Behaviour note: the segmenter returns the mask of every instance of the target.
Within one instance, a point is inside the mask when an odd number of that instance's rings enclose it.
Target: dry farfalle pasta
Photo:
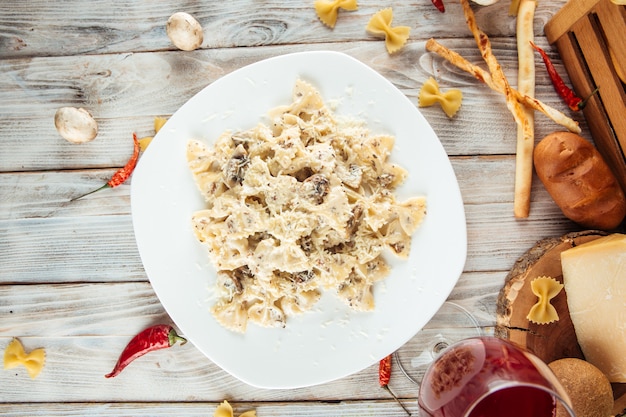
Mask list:
[[[419,107],[428,107],[433,105],[438,102],[448,117],[451,118],[456,114],[461,106],[462,100],[462,94],[461,90],[455,89],[451,89],[445,92],[441,91],[437,82],[433,77],[430,77],[423,85],[420,90],[418,98],[418,103]]]
[[[388,53],[392,54],[400,50],[407,43],[410,33],[410,27],[404,26],[391,27],[393,19],[393,12],[391,8],[387,8],[379,11],[373,15],[366,27],[367,31],[375,35],[385,37],[385,43]]]
[[[353,11],[358,9],[357,0],[315,0],[314,7],[318,17],[324,24],[331,28],[334,28],[338,15],[339,8],[344,10]]]
[[[415,197],[399,202],[392,193],[407,177],[407,171],[388,160],[395,141],[394,136],[370,133],[361,121],[336,119],[314,87],[298,79],[293,91],[293,103],[270,110],[270,126],[260,123],[254,128],[239,132],[224,132],[211,147],[199,141],[189,141],[187,152],[188,163],[196,183],[207,202],[207,208],[193,214],[192,221],[196,237],[207,246],[209,258],[217,269],[216,300],[211,312],[220,324],[233,331],[245,332],[248,321],[266,327],[285,327],[288,316],[310,310],[320,298],[322,290],[330,290],[355,311],[370,311],[374,309],[373,285],[390,273],[390,267],[383,258],[385,250],[400,258],[408,258],[413,234],[425,216],[426,202],[424,197]]]
[[[229,401],[224,400],[216,409],[214,413],[214,417],[234,417],[234,413],[232,407],[228,402]],[[239,417],[256,417],[256,410],[250,410],[241,414]]]
[[[43,368],[45,361],[45,350],[41,348],[36,349],[27,354],[24,349],[21,343],[18,339],[13,339],[6,348],[4,355],[4,369],[11,369],[21,365],[25,367],[28,373],[31,378],[36,378]]]
[[[563,285],[551,277],[542,276],[534,279],[531,283],[531,290],[538,298],[538,302],[530,308],[527,318],[528,320],[537,324],[547,324],[558,321],[559,317],[557,312],[550,302],[550,300],[557,296],[563,287]]]

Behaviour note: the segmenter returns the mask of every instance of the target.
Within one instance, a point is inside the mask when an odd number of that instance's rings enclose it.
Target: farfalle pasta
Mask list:
[[[368,32],[385,38],[385,45],[388,53],[392,54],[400,50],[405,45],[409,38],[410,34],[410,27],[404,26],[391,27],[393,19],[393,12],[391,8],[387,8],[379,11],[373,15],[366,27]]]
[[[428,107],[433,105],[439,103],[446,115],[451,118],[457,113],[461,106],[462,102],[462,94],[461,90],[455,89],[451,89],[445,92],[441,91],[437,82],[433,77],[430,77],[421,87],[418,97],[418,103],[419,107]]]
[[[325,290],[329,290],[357,312],[374,310],[373,285],[389,274],[390,268],[383,256],[388,252],[400,258],[408,258],[412,236],[426,214],[426,199],[420,196],[397,202],[393,192],[407,177],[406,170],[388,161],[395,139],[387,134],[373,135],[361,121],[336,119],[314,87],[298,79],[293,91],[293,103],[270,110],[271,125],[260,124],[249,130],[238,132],[224,132],[211,148],[196,139],[189,142],[187,150],[188,164],[200,191],[207,201],[207,207],[191,215],[196,238],[207,246],[210,260],[217,270],[215,301],[211,311],[220,324],[233,331],[244,332],[249,321],[265,327],[285,327],[288,316],[311,310]]]
[[[228,402],[229,401],[224,400],[216,409],[214,413],[214,417],[234,417],[234,413],[232,407]],[[239,415],[239,417],[256,417],[256,410],[249,410]]]
[[[532,322],[538,324],[548,324],[559,320],[558,312],[550,302],[554,297],[556,297],[563,287],[563,285],[551,277],[543,276],[534,279],[531,283],[531,291],[539,298],[536,304],[532,306],[527,316],[527,319]]]
[[[318,17],[324,24],[333,29],[337,20],[339,8],[344,10],[353,11],[358,9],[358,5],[356,0],[315,0],[314,7]]]
[[[42,370],[45,363],[45,350],[41,348],[36,349],[27,354],[24,350],[23,346],[18,339],[13,339],[6,348],[4,355],[4,369],[11,369],[20,366],[24,366],[32,379],[36,378]]]

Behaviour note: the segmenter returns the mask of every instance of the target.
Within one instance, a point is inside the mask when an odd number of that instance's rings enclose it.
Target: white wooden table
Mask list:
[[[259,416],[402,416],[404,412],[378,384],[376,364],[343,380],[297,390],[262,390],[241,383],[208,360],[191,344],[155,352],[138,360],[118,378],[104,379],[131,336],[151,324],[172,322],[151,288],[137,251],[130,214],[130,181],[119,187],[70,203],[69,199],[107,180],[131,153],[130,135],[134,130],[140,137],[151,134],[154,116],[169,116],[204,86],[240,67],[279,54],[308,50],[342,51],[368,64],[395,84],[416,106],[419,87],[433,75],[443,88],[460,88],[464,94],[463,106],[457,116],[450,120],[438,107],[420,109],[442,141],[456,172],[464,200],[468,231],[468,256],[464,271],[449,298],[472,311],[488,334],[495,324],[496,297],[513,262],[538,240],[580,229],[565,218],[535,177],[530,215],[527,219],[514,219],[512,208],[516,127],[502,96],[424,49],[424,42],[432,36],[477,64],[483,64],[458,2],[447,0],[445,14],[438,12],[429,0],[393,1],[359,0],[359,11],[341,13],[334,31],[323,26],[316,17],[312,1],[245,0],[184,2],[172,1],[75,1],[7,0],[0,2],[0,352],[17,336],[28,350],[43,346],[48,354],[43,372],[32,381],[23,368],[0,371],[0,414],[8,416],[71,415],[211,416],[218,402],[229,400],[237,414],[255,407]],[[494,50],[512,84],[516,86],[517,64],[514,17],[508,16],[509,0],[486,7],[474,6],[479,25],[490,35]],[[94,142],[73,146],[58,135],[52,122],[57,107],[74,106],[89,108],[99,122],[100,133]],[[370,16],[383,7],[394,7],[394,25],[412,26],[410,43],[400,53],[389,57],[382,41],[364,31]],[[165,34],[165,21],[176,11],[188,11],[204,25],[204,47],[191,53],[176,50]],[[544,41],[543,27],[565,0],[540,0],[534,26],[537,43],[549,51],[561,73],[565,73],[557,52]],[[541,63],[537,60],[536,97],[570,115],[554,91]],[[396,371],[389,385],[416,416],[416,386]],[[561,127],[537,113],[535,134],[538,139]],[[584,136],[590,138],[582,114],[570,114],[581,123]]]

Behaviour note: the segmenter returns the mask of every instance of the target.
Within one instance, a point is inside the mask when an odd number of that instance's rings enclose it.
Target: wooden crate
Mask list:
[[[598,93],[587,105],[583,112],[596,146],[620,181],[622,187],[626,192],[626,97],[625,86],[620,77],[624,78],[626,71],[626,6],[619,6],[608,0],[570,0],[553,17],[545,26],[544,30],[549,42],[557,47],[575,91],[581,97],[586,97],[599,86]]]

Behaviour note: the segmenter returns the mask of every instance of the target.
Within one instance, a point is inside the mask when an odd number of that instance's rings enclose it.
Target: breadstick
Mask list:
[[[521,128],[518,124],[517,135],[516,160],[514,202],[514,215],[518,218],[528,218],[530,208],[533,165],[534,129],[534,111],[526,106],[523,110],[528,125],[528,129]],[[517,15],[517,25],[516,29],[518,56],[518,91],[522,94],[534,97],[535,91],[535,76],[534,53],[531,43],[534,39],[533,25],[534,13],[536,6],[536,0],[521,0]]]
[[[525,117],[523,109],[519,103],[514,97],[509,83],[500,65],[492,51],[491,44],[487,34],[478,27],[473,11],[468,0],[460,0],[463,8],[467,24],[471,31],[481,54],[488,67],[495,84],[504,91],[507,106],[512,114],[516,122],[524,132],[525,137],[531,137],[533,133]]]
[[[459,68],[467,72],[488,86],[493,90],[504,94],[504,90],[499,86],[494,83],[490,74],[482,68],[469,62],[458,53],[444,46],[432,38],[427,41],[425,46],[428,51],[436,53],[440,56]],[[581,134],[581,130],[577,122],[558,110],[546,104],[535,98],[522,94],[517,90],[512,88],[511,92],[517,100],[526,106],[541,112],[556,123],[566,128],[573,133]]]

